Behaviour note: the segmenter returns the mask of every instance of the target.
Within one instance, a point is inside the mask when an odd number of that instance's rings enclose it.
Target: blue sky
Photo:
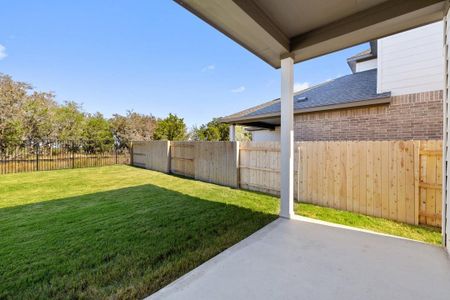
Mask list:
[[[0,72],[11,75],[14,79],[31,83],[38,91],[55,91],[58,101],[71,100],[82,103],[87,112],[99,111],[108,117],[115,113],[123,114],[129,109],[163,118],[170,112],[185,118],[186,123],[190,126],[207,122],[214,117],[227,115],[278,97],[279,93],[279,72],[170,0],[74,1],[55,1],[16,0],[3,2],[0,12]],[[311,85],[350,73],[345,58],[367,48],[367,45],[361,45],[299,64],[295,68],[295,81],[298,86]]]

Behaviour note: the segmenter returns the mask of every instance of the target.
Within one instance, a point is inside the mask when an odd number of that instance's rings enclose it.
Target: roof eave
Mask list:
[[[349,108],[369,106],[385,104],[389,104],[391,102],[391,98],[390,94],[385,97],[376,98],[372,99],[360,100],[352,102],[337,104],[326,105],[307,108],[298,109],[294,110],[294,114],[298,114],[323,111]],[[244,123],[260,121],[267,119],[271,119],[275,118],[280,117],[280,112],[275,112],[277,113],[264,114],[247,117],[233,118],[221,118],[219,122],[223,123],[240,124]]]
[[[368,61],[369,60],[376,59],[377,57],[377,56],[373,51],[371,46],[371,52],[363,55],[360,55],[355,57],[351,57],[347,59],[347,63],[349,66],[353,74],[354,73],[356,72],[356,64],[360,62]]]

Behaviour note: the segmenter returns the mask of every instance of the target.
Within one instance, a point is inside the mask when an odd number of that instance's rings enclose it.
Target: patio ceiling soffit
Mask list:
[[[280,68],[280,58],[291,55],[296,63],[318,56],[433,22],[443,18],[445,1],[439,0],[371,0],[351,1],[331,0],[276,0],[174,0],[178,3],[232,39],[262,59],[275,68]]]

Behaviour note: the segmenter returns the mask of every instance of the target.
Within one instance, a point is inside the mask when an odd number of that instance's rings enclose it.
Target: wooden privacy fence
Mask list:
[[[171,172],[177,174],[197,179],[202,181],[209,182],[232,187],[239,187],[238,155],[239,143],[233,142],[171,142]]]
[[[413,224],[441,225],[442,199],[441,183],[442,179],[442,141],[432,140],[428,141],[359,141],[299,142],[295,143],[294,168],[295,198],[300,201]],[[134,143],[133,160],[135,165],[165,172],[169,172],[205,181],[233,187],[239,187],[278,195],[280,191],[280,144],[275,142],[160,142],[146,142],[142,144]],[[156,143],[151,147],[147,143]]]
[[[170,161],[169,156],[170,146],[170,142],[166,141],[153,141],[149,142],[132,142],[132,165],[167,173],[170,169]]]
[[[197,179],[202,181],[209,182],[232,187],[239,187],[238,152],[239,144],[235,142],[201,142],[153,141],[151,142],[138,142],[133,143],[133,164],[142,167],[167,173],[171,173]]]
[[[299,184],[299,198],[307,202],[316,204],[409,223],[418,224],[419,217],[418,192],[418,155],[419,147],[412,141],[363,141],[359,142],[334,142],[300,143],[300,160],[303,164]]]
[[[295,193],[296,199],[303,202],[355,212],[413,224],[441,225],[442,198],[441,194],[442,166],[442,141],[358,141],[328,142],[296,142],[296,153],[294,157]],[[279,143],[268,142],[260,143],[249,142],[241,144],[240,159],[240,183],[243,188],[275,194],[279,194],[280,189],[279,174]]]
[[[195,178],[195,161],[196,157],[195,144],[191,142],[171,142],[171,146],[170,159],[171,159],[170,172],[175,174],[193,178]]]
[[[442,141],[432,140],[434,141],[428,141],[420,142],[419,161],[419,223],[435,226],[441,226],[442,216]]]

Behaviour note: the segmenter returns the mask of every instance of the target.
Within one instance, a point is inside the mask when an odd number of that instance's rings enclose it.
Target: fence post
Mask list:
[[[172,144],[171,146],[171,141],[167,141],[167,149],[166,153],[167,161],[167,172],[166,172],[167,174],[171,173],[171,153],[172,149],[171,151]]]
[[[36,171],[39,171],[39,143],[37,143],[36,146]]]
[[[72,169],[75,168],[75,156],[74,158],[75,152],[75,145],[74,141],[72,141],[71,154],[72,165]]]
[[[414,206],[414,221],[415,225],[419,225],[420,219],[420,165],[420,150],[421,146],[420,145],[420,141],[415,141],[417,142],[413,142],[414,148],[414,180],[415,192],[414,199],[415,197]]]
[[[236,170],[237,174],[236,175],[236,184],[235,188],[240,188],[240,145],[239,141],[235,141],[231,143],[234,143],[234,153]]]
[[[133,142],[131,142],[130,145],[130,165],[134,166],[132,165],[134,165],[133,160]]]

